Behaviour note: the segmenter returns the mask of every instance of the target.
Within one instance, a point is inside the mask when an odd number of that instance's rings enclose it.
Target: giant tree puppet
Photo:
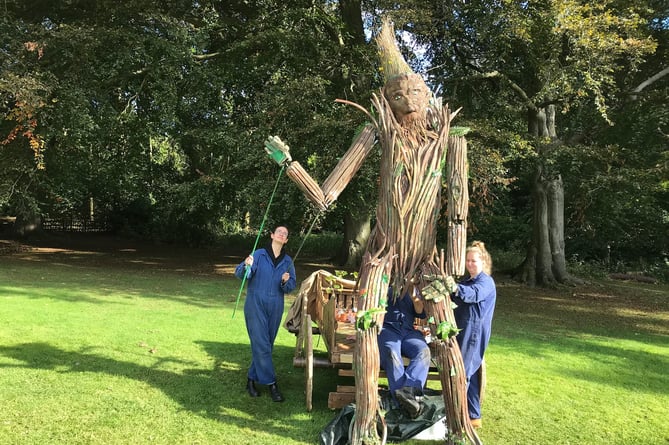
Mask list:
[[[392,24],[386,20],[376,41],[379,47],[382,73],[386,81],[379,94],[373,94],[372,101],[376,116],[369,114],[362,106],[346,101],[339,101],[357,107],[367,114],[372,123],[365,127],[321,187],[307,174],[298,162],[289,162],[287,173],[313,203],[324,210],[335,200],[368,155],[376,136],[382,147],[379,196],[376,211],[376,223],[368,242],[359,275],[354,367],[356,386],[356,408],[350,443],[355,444],[377,444],[382,442],[376,425],[384,423],[379,410],[378,390],[379,358],[377,334],[383,320],[387,298],[395,298],[416,291],[423,297],[434,340],[434,358],[439,367],[447,414],[448,444],[465,438],[474,443],[480,442],[469,422],[466,399],[466,379],[460,351],[454,336],[456,332],[449,293],[454,281],[444,273],[443,257],[439,258],[436,246],[436,224],[440,213],[442,173],[445,161],[451,119],[454,115],[440,99],[433,97],[422,77],[411,70],[397,47]]]

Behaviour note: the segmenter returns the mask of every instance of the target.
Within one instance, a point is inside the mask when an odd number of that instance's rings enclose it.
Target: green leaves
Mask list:
[[[220,229],[259,226],[278,169],[262,152],[265,137],[276,134],[290,143],[291,153],[319,181],[328,176],[365,118],[361,112],[333,101],[343,97],[367,108],[378,85],[374,45],[367,41],[355,1],[344,16],[337,2],[294,1],[170,2],[102,2],[41,2],[38,9],[25,2],[7,2],[0,28],[5,57],[0,58],[0,141],[13,139],[0,147],[0,203],[13,212],[20,207],[41,213],[83,213],[92,197],[96,210],[110,213],[131,233],[144,234],[153,225],[156,238]],[[468,128],[471,221],[481,238],[516,249],[527,232],[529,180],[537,154],[527,133],[526,107],[550,103],[556,106],[563,135],[617,155],[629,170],[620,178],[605,169],[620,167],[613,162],[598,162],[595,150],[561,160],[554,171],[567,173],[565,191],[569,248],[600,256],[609,243],[632,257],[665,250],[661,237],[666,195],[656,191],[666,176],[666,161],[657,152],[666,148],[666,78],[635,92],[634,97],[650,106],[630,115],[623,95],[665,68],[667,40],[662,12],[644,0],[526,2],[478,0],[440,3],[382,1],[365,2],[367,10],[391,10],[398,31],[411,32],[421,50],[408,60],[431,68],[426,72],[432,85],[441,85],[452,108],[464,107],[450,133],[460,134]],[[374,207],[378,182],[378,149],[374,151],[318,229],[341,231],[352,213],[363,219]],[[302,194],[290,181],[281,181],[269,221],[281,219],[303,229],[310,224]],[[11,191],[20,191],[32,206],[8,204]],[[617,123],[615,130],[595,128],[601,116]],[[47,169],[39,174],[25,174],[42,163]],[[654,61],[644,62],[656,45],[660,41]],[[621,149],[606,147],[607,142],[621,143]],[[363,26],[375,27],[373,18]]]
[[[436,334],[439,339],[444,340],[448,339],[458,334],[459,330],[455,324],[445,320],[440,323],[439,324],[436,329]]]
[[[357,312],[356,323],[356,328],[360,330],[367,330],[376,325],[375,316],[381,313],[385,313],[385,308],[373,308],[375,309],[363,310]]]

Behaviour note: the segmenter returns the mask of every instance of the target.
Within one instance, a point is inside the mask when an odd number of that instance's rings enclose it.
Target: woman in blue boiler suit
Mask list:
[[[273,401],[282,402],[284,398],[277,386],[275,370],[272,357],[274,343],[280,327],[284,309],[284,294],[293,291],[296,286],[296,276],[293,261],[285,252],[285,245],[288,240],[288,229],[279,225],[270,236],[272,241],[266,246],[255,251],[236,267],[235,275],[243,280],[245,273],[248,284],[244,310],[246,326],[251,345],[252,361],[248,371],[247,390],[251,397],[258,397],[259,393],[254,383],[269,385],[270,395]]]
[[[470,419],[473,426],[477,428],[481,427],[481,414],[480,399],[481,391],[480,370],[485,352],[491,335],[491,328],[496,299],[496,288],[494,280],[491,276],[492,260],[483,242],[475,241],[466,251],[466,268],[469,276],[458,284],[452,298],[457,307],[454,311],[457,326],[460,330],[457,336],[462,355],[467,376],[467,399]]]

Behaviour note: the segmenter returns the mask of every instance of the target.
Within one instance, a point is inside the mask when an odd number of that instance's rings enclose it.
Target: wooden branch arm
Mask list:
[[[375,127],[368,124],[355,139],[350,147],[321,186],[310,176],[298,162],[292,162],[288,165],[287,174],[297,185],[309,200],[321,210],[326,210],[331,203],[335,201],[357,172],[371,151],[375,138]]]
[[[322,189],[325,199],[325,205],[327,206],[336,200],[339,195],[344,189],[359,170],[362,164],[368,156],[374,143],[375,137],[375,130],[373,126],[368,124],[355,139],[349,149],[342,157],[331,173],[322,185]]]
[[[306,198],[321,210],[326,210],[325,200],[322,190],[316,182],[304,169],[298,161],[292,161],[286,170],[287,175],[298,187],[304,194]]]

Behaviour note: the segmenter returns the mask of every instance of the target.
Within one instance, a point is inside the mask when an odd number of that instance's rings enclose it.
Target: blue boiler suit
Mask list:
[[[458,285],[458,290],[452,298],[453,302],[458,306],[454,311],[457,327],[461,329],[457,336],[463,359],[468,382],[467,397],[470,418],[477,419],[481,417],[480,406],[480,377],[479,370],[490,338],[492,321],[496,300],[496,287],[493,278],[482,271],[475,277],[469,278]]]
[[[407,294],[393,302],[391,291],[389,291],[389,300],[382,328],[378,336],[378,340],[381,366],[386,372],[390,391],[393,395],[395,390],[405,387],[412,387],[422,391],[426,382],[430,365],[430,350],[421,331],[414,329],[414,318],[425,318],[425,313],[417,314],[410,296]],[[405,369],[403,357],[407,357],[410,361]]]
[[[246,300],[244,306],[244,313],[247,330],[251,345],[252,359],[248,374],[248,378],[260,384],[268,385],[276,382],[276,374],[272,358],[274,343],[280,327],[284,309],[284,294],[293,291],[296,286],[296,274],[292,259],[287,255],[281,255],[279,260],[275,266],[273,254],[268,252],[271,247],[257,249],[253,254],[253,263],[248,272],[247,279],[248,283]],[[243,262],[235,268],[235,276],[243,280],[247,265]],[[281,277],[285,272],[289,272],[291,278],[281,285]]]

